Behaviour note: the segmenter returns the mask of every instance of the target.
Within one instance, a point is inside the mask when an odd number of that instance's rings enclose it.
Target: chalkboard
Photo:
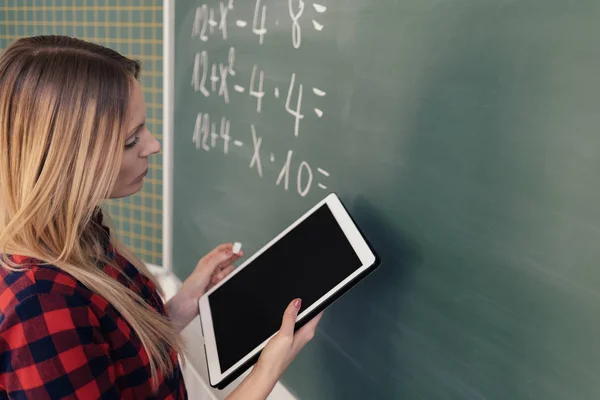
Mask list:
[[[329,192],[337,192],[382,257],[382,267],[327,311],[316,337],[286,372],[282,381],[299,399],[597,399],[600,394],[600,69],[600,4],[595,1],[534,0],[420,0],[224,1],[187,1],[177,1],[175,13],[175,48],[173,270],[184,279],[201,256],[221,242],[238,240],[249,255]]]

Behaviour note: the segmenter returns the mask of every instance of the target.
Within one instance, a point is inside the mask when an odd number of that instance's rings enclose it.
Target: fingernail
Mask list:
[[[294,307],[297,309],[299,309],[301,305],[302,301],[301,299],[296,299],[294,303]]]

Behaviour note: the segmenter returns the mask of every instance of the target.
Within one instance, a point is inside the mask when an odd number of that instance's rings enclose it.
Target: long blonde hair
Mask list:
[[[12,254],[35,258],[58,267],[110,302],[131,325],[149,355],[153,384],[157,382],[158,373],[170,374],[174,367],[169,351],[180,351],[179,339],[172,324],[147,304],[141,297],[104,273],[97,263],[108,263],[103,245],[103,230],[92,219],[97,209],[110,195],[120,169],[125,143],[123,131],[133,80],[138,78],[139,64],[108,48],[73,38],[61,36],[39,36],[16,40],[0,58],[0,265],[8,270],[22,269],[5,255]],[[152,279],[143,263],[111,234],[111,243],[148,278]]]

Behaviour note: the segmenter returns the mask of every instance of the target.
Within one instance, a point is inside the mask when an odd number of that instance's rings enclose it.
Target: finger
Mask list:
[[[213,251],[225,251],[232,250],[233,248],[234,243],[228,242],[229,243],[224,243],[217,246]]]
[[[294,337],[294,330],[297,316],[299,310],[301,306],[301,299],[295,299],[289,304],[284,313],[281,327],[279,333],[284,336]]]
[[[242,257],[244,256],[243,251],[239,251],[241,252],[238,254],[234,254],[229,258],[217,266],[217,270],[222,270],[234,263]]]
[[[297,331],[294,338],[294,351],[299,352],[301,348],[305,346],[308,342],[312,340],[315,334],[318,324],[322,318],[323,312],[321,312],[310,321]]]
[[[234,257],[232,250],[232,245],[230,244],[228,245],[222,245],[216,248],[205,256],[201,261],[201,264],[204,264],[210,271],[214,271],[218,266],[232,264],[228,261]]]
[[[296,332],[296,337],[303,339],[307,339],[306,341],[310,340],[313,337],[317,327],[322,317],[323,312],[321,312],[307,323],[301,328]]]
[[[231,243],[224,243],[218,246],[213,250],[215,251],[229,251],[233,252],[233,250],[235,246],[235,244],[230,242]],[[241,247],[240,250],[239,249],[238,254],[241,254],[242,252]]]
[[[232,254],[233,252],[233,243],[223,243],[218,246],[208,253],[204,258],[205,260],[209,260],[215,257],[217,257],[221,254]]]
[[[235,269],[234,266],[230,265],[213,276],[211,280],[212,283],[215,284],[221,281]]]

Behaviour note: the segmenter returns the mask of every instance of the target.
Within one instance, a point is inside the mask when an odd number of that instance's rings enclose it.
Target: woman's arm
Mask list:
[[[271,392],[279,379],[270,377],[255,367],[252,371],[234,391],[228,396],[226,400],[265,400]]]
[[[320,314],[294,333],[297,316],[301,306],[301,299],[296,299],[286,308],[280,330],[269,342],[263,350],[259,359],[252,371],[243,381],[226,399],[231,400],[263,400],[267,398],[283,373],[302,348],[312,339],[321,316]],[[179,332],[189,324],[198,314],[198,299],[213,285],[220,281],[233,271],[233,263],[244,254],[233,254],[233,244],[229,243],[219,246],[200,261],[194,271],[183,284],[180,290],[166,305],[169,317]]]
[[[166,304],[167,311],[169,318],[175,327],[177,332],[179,332],[185,328],[198,314],[198,298],[196,298],[185,291],[180,290],[177,294],[170,299]]]
[[[93,310],[85,304],[85,300],[58,294],[47,293],[34,295],[21,301],[17,306],[7,312],[0,324],[0,352],[3,358],[3,362],[0,368],[0,379],[8,398],[54,399],[60,398],[87,399],[91,398],[120,399],[121,395],[115,383],[116,370],[109,353],[109,346],[101,332],[99,320]]]
[[[299,352],[313,337],[322,314],[320,314],[296,332],[294,332],[298,312],[301,306],[301,300],[297,299],[290,303],[285,311],[281,327],[279,331],[269,342],[263,350],[255,367],[242,383],[228,396],[226,400],[265,400],[268,396],[283,373]]]

